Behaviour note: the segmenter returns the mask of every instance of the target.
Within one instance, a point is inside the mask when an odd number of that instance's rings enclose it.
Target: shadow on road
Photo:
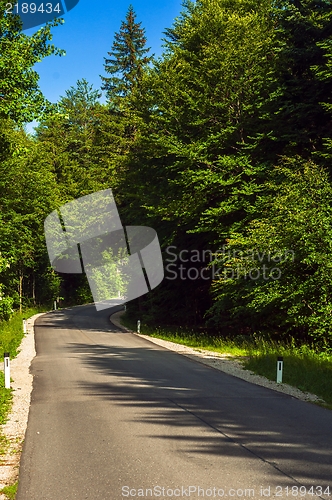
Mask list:
[[[167,351],[131,334],[125,334],[133,337],[139,347],[126,347],[122,345],[90,344],[68,344],[69,353],[81,356],[81,363],[100,375],[98,383],[81,382],[81,389],[88,397],[110,401],[110,405],[125,405],[128,409],[128,421],[140,421],[146,425],[146,435],[158,439],[174,439],[184,452],[194,454],[233,456],[245,451],[271,464],[278,471],[282,471],[306,485],[328,485],[332,475],[332,434],[332,412],[262,387],[253,385],[192,361],[173,352]],[[160,426],[164,426],[166,433],[160,434]],[[197,438],[197,427],[201,430],[201,437]],[[157,423],[159,432],[153,430]]]

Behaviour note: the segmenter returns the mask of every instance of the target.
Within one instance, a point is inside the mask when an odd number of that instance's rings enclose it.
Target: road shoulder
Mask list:
[[[201,349],[188,347],[183,345],[168,341],[133,332],[125,327],[121,323],[121,317],[125,311],[119,311],[110,317],[111,322],[116,326],[123,329],[125,331],[130,332],[164,348],[174,351],[189,358],[208,366],[251,383],[265,387],[286,394],[303,401],[318,403],[324,403],[318,396],[310,393],[304,392],[294,387],[284,383],[277,383],[243,368],[240,358],[235,358],[230,355]]]
[[[6,486],[12,485],[18,480],[19,472],[19,466],[23,443],[27,426],[31,395],[33,384],[33,378],[29,370],[32,361],[36,354],[35,347],[34,324],[36,319],[44,313],[40,313],[33,316],[27,320],[27,332],[23,338],[20,347],[20,351],[17,357],[10,361],[11,377],[11,387],[13,390],[13,404],[6,423],[2,427],[2,432],[6,437],[8,441],[8,446],[5,454],[1,455],[0,470],[0,490]],[[0,500],[4,500],[8,497],[0,493]]]

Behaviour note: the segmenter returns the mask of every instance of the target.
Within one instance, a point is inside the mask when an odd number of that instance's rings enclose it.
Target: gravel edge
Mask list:
[[[13,390],[13,404],[6,423],[1,426],[3,435],[5,435],[8,441],[8,447],[6,453],[0,457],[0,490],[4,487],[14,484],[18,480],[20,459],[28,420],[30,401],[33,384],[33,377],[30,373],[29,369],[32,361],[36,354],[35,347],[34,324],[36,319],[46,313],[40,313],[30,317],[27,321],[27,332],[23,338],[19,348],[19,353],[17,357],[10,361],[11,379],[11,387]],[[7,500],[6,496],[0,493],[0,500]]]
[[[229,355],[197,348],[193,348],[172,342],[152,337],[134,332],[121,325],[120,319],[125,311],[119,311],[111,316],[110,319],[113,324],[127,332],[130,332],[151,342],[190,358],[213,368],[251,383],[283,393],[306,402],[321,403],[325,402],[316,395],[302,391],[294,387],[284,383],[277,383],[243,368],[241,358],[236,358]]]

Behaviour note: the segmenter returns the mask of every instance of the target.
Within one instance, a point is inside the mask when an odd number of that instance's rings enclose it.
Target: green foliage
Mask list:
[[[103,267],[95,267],[90,270],[90,273],[95,284],[95,289],[97,296],[108,298],[114,298],[124,296],[127,289],[129,278],[126,278],[121,268],[117,263],[117,260],[121,258],[122,266],[126,262],[127,258],[122,258],[120,254],[116,259],[111,248],[109,251],[105,251],[101,253]]]
[[[100,93],[84,79],[77,81],[76,87],[71,87],[61,99],[53,113],[45,117],[37,128],[37,138],[40,154],[44,156],[49,170],[54,173],[61,192],[61,197],[65,202],[91,193],[103,189],[110,184],[114,159],[117,155],[117,145],[110,142],[110,130],[114,123],[110,123],[108,110],[99,103]],[[105,129],[107,129],[109,136],[106,136]],[[114,126],[117,132],[117,125]]]
[[[0,295],[0,321],[4,320],[8,320],[11,316],[13,312],[14,299],[12,297]]]
[[[322,147],[322,139],[330,131],[330,118],[321,105],[325,100],[327,95],[330,100],[332,88],[331,79],[322,79],[317,77],[325,65],[325,59],[324,48],[326,43],[330,44],[331,34],[332,9],[330,1],[324,0],[274,0],[273,4],[273,17],[277,39],[275,50],[276,69],[275,74],[276,78],[271,90],[271,97],[262,109],[267,115],[267,126],[270,130],[270,147],[276,155],[284,154],[289,155],[300,154],[306,158],[314,151]]]
[[[7,419],[8,414],[11,407],[12,397],[12,391],[9,389],[5,389],[4,387],[5,383],[4,378],[4,374],[1,370],[0,375],[0,425],[5,423]],[[2,437],[0,434],[0,453],[2,450],[2,448],[5,443],[3,443]]]
[[[331,339],[331,316],[332,270],[329,257],[332,238],[331,213],[331,201],[332,189],[326,171],[311,162],[305,162],[295,158],[285,160],[275,171],[269,186],[270,194],[265,194],[256,201],[256,216],[241,233],[233,233],[226,243],[224,256],[219,256],[219,262],[223,268],[220,278],[216,280],[213,286],[217,301],[212,310],[215,319],[223,320],[223,314],[237,322],[250,325],[254,329],[284,332],[293,332],[318,339]]]
[[[327,39],[317,43],[317,44],[323,52],[324,61],[321,65],[315,64],[312,68],[318,79],[328,85],[332,82],[332,34],[330,33]],[[330,171],[330,164],[332,157],[332,141],[329,127],[325,130],[326,134],[323,138],[323,147],[316,154],[319,158],[324,158]],[[328,113],[331,121],[332,105],[331,93],[327,92],[324,96],[324,100],[320,103],[324,110]]]
[[[214,305],[209,312],[210,323],[217,328],[243,332],[257,330],[315,338],[320,341],[330,339],[331,326],[330,295],[331,285],[329,260],[331,235],[330,225],[331,187],[325,164],[321,161],[323,144],[330,129],[326,97],[331,95],[331,75],[329,71],[331,6],[330,2],[248,1],[205,0],[185,3],[183,12],[166,32],[166,52],[153,68],[144,73],[140,89],[130,97],[137,117],[137,133],[123,164],[125,168],[120,174],[119,194],[126,220],[149,223],[158,228],[163,248],[171,243],[180,249],[209,248],[217,255],[214,264],[222,273],[212,284]],[[161,285],[153,296],[142,299],[132,311],[154,322],[160,319],[172,323],[178,315],[184,321],[195,321],[185,311],[195,311],[197,320],[203,313],[197,314],[197,300],[207,306],[206,295],[211,282],[188,283],[178,279]],[[263,271],[267,276],[251,277],[248,273],[254,270]],[[220,247],[231,253],[231,257],[217,254]],[[315,155],[316,163],[307,159]]]
[[[38,301],[42,304],[50,304],[59,297],[61,297],[61,288],[62,282],[61,278],[57,272],[47,264],[40,263],[40,273],[37,279],[38,293]]]
[[[264,165],[254,164],[247,151],[253,123],[258,120],[262,99],[268,95],[266,84],[270,79],[271,67],[270,55],[273,47],[274,34],[271,25],[269,1],[247,2],[218,0],[185,4],[184,11],[168,34],[166,52],[153,68],[144,73],[140,89],[131,96],[131,102],[137,117],[137,129],[135,139],[124,162],[117,191],[125,219],[158,228],[163,249],[170,244],[187,249],[216,249],[221,245],[230,225],[246,218],[260,188],[261,179],[267,169]],[[209,283],[203,280],[191,283],[174,280],[174,282],[163,283],[158,291],[154,291],[153,298],[143,299],[143,306],[148,300],[153,303],[155,319],[159,314],[170,316],[175,321],[200,322],[209,303]],[[165,303],[173,305],[166,309]]]
[[[4,495],[6,495],[9,500],[15,500],[18,486],[18,482],[17,482],[12,485],[4,487],[1,491]]]
[[[23,318],[26,319],[42,311],[42,308],[30,308],[25,310],[21,313],[17,312],[13,315],[13,317],[7,321],[0,321],[0,356],[3,360],[3,356],[4,352],[9,352],[12,359],[16,357],[19,352],[19,347],[24,336],[22,322],[23,322]]]
[[[4,287],[2,283],[0,281],[0,321],[9,319],[13,312],[13,298],[8,296],[5,296],[4,291]],[[10,264],[8,260],[2,257],[1,252],[0,255],[0,275],[10,267]]]
[[[34,35],[28,36],[22,33],[20,17],[5,14],[6,2],[0,1],[0,191],[0,251],[7,264],[4,269],[0,269],[0,319],[9,319],[13,306],[22,308],[24,297],[31,297],[32,302],[36,300],[36,284],[35,273],[41,270],[41,262],[45,261],[46,248],[43,237],[43,219],[56,204],[58,191],[54,177],[47,167],[42,156],[33,140],[27,137],[22,127],[23,123],[38,118],[51,108],[38,87],[39,76],[34,67],[37,62],[52,54],[62,55],[64,52],[55,48],[50,42],[52,38],[51,29],[62,21],[55,21],[38,30]]]
[[[25,134],[23,130],[18,128],[9,120],[0,121],[0,132],[6,144],[6,158],[0,164],[0,190],[2,194],[0,202],[0,251],[10,265],[5,271],[1,273],[2,282],[7,294],[14,298],[16,306],[22,307],[23,280],[34,271],[40,271],[40,261],[45,262],[46,247],[44,239],[43,223],[45,217],[59,204],[59,194],[54,175],[49,169],[35,142]]]
[[[96,90],[84,79],[78,81],[75,87],[71,87],[60,100],[53,113],[45,117],[37,128],[36,145],[40,155],[44,157],[44,163],[56,180],[60,202],[58,206],[74,199],[106,188],[115,186],[117,182],[116,168],[127,147],[124,122],[121,116],[109,110],[108,107],[99,103],[100,92]],[[54,281],[55,276],[48,275],[54,284],[53,298],[59,295],[63,297],[65,302],[69,304],[89,302],[93,300],[86,277],[68,275],[62,274],[60,284]]]
[[[253,117],[258,113],[260,94],[270,69],[267,59],[271,46],[270,24],[267,18],[262,15],[267,7],[262,4],[244,8],[242,2],[208,2],[197,2],[189,17],[187,12],[176,22],[165,56],[145,78],[144,87],[145,102],[141,102],[140,108],[146,123],[128,168],[135,184],[141,191],[140,199],[145,198],[144,207],[150,216],[156,214],[164,220],[172,220],[195,227],[204,216],[205,209],[213,210],[220,202],[227,199],[233,184],[241,184],[240,176],[244,176],[252,184],[251,191],[255,190],[253,172],[243,172],[250,164],[245,148]],[[134,164],[139,165],[139,169],[132,168]],[[154,183],[149,182],[153,173]],[[233,204],[229,201],[229,211]],[[143,103],[147,109],[142,109]]]
[[[22,25],[19,16],[8,15],[5,13],[7,1],[0,0],[0,55],[0,118],[9,117],[19,123],[29,122],[40,117],[42,112],[50,107],[38,87],[39,74],[32,67],[44,58],[51,55],[62,55],[65,53],[49,43],[52,39],[51,28],[60,24],[61,20],[56,20],[40,29],[32,36],[25,35],[21,29]]]
[[[70,304],[92,300],[86,276],[59,275],[50,270],[43,235],[43,222],[48,213],[73,199],[111,186],[124,225],[147,225],[157,229],[165,259],[168,246],[201,252],[207,249],[214,254],[214,274],[206,279],[199,274],[207,263],[173,261],[178,271],[181,264],[185,275],[191,266],[200,276],[196,279],[167,279],[152,293],[129,304],[128,311],[149,323],[198,326],[207,320],[213,329],[229,333],[267,332],[278,338],[290,336],[313,340],[326,351],[331,344],[332,319],[331,298],[331,169],[332,53],[331,36],[332,4],[326,0],[187,0],[172,27],[166,29],[165,52],[157,61],[148,56],[145,33],[131,5],[105,61],[106,76],[102,78],[108,101],[106,105],[99,103],[100,92],[83,79],[68,90],[55,106],[49,107],[37,88],[38,75],[32,68],[38,59],[60,52],[49,44],[51,24],[41,29],[32,38],[22,35],[18,18],[1,15],[0,68],[0,250],[4,265],[0,269],[0,315],[8,318],[12,307],[61,297]],[[103,274],[96,270],[95,278],[100,295],[122,293],[125,286],[118,277],[115,265],[110,255],[106,291]],[[27,137],[19,124],[46,110],[34,138]]]

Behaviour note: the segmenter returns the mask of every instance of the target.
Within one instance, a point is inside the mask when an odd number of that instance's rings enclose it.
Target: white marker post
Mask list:
[[[5,384],[5,388],[8,389],[10,388],[10,355],[7,351],[5,354],[4,352],[4,370]]]
[[[54,304],[54,310],[57,310],[57,303],[55,299]]]
[[[27,321],[24,317],[23,322],[23,333],[26,334],[27,332]]]
[[[140,333],[140,329],[141,323],[139,319],[137,322],[137,333]]]
[[[282,383],[283,367],[283,357],[278,357],[277,364],[277,383]]]

